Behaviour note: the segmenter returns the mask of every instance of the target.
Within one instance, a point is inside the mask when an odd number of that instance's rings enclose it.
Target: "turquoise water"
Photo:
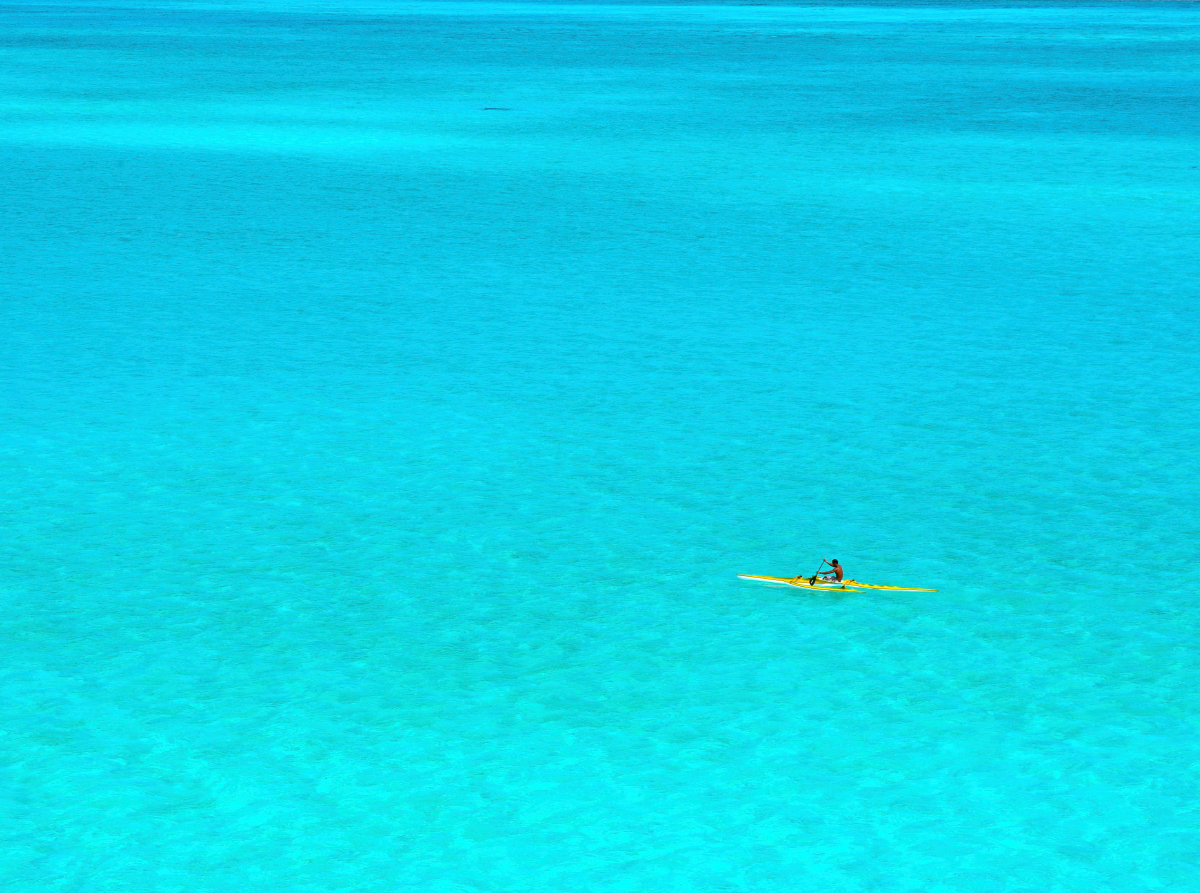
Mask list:
[[[3,425],[0,430],[2,877],[11,891],[504,891],[1141,891],[1198,889],[1200,315],[1194,295],[1200,269],[1200,7],[1190,3],[766,5],[128,3],[8,5],[0,14]],[[858,579],[939,591],[824,596],[738,581],[736,573],[808,574],[834,556]]]

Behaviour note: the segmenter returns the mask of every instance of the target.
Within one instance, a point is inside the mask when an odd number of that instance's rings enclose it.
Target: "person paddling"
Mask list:
[[[832,582],[842,582],[844,577],[844,572],[837,559],[832,559],[829,563],[831,571],[820,578]]]
[[[812,586],[818,579],[825,582],[842,582],[844,575],[844,571],[836,559],[829,561],[822,560],[822,569],[816,574],[809,578],[798,576],[791,582],[798,583],[805,581]],[[821,573],[827,563],[830,568],[829,572]]]

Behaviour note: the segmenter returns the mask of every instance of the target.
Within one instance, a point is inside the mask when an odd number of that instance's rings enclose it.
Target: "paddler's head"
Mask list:
[[[838,566],[838,560],[836,559],[832,559],[831,562],[831,566]]]

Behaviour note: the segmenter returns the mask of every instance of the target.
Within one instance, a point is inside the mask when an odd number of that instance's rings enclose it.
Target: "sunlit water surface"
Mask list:
[[[1199,869],[1198,344],[1200,6],[1189,3],[687,6],[417,3],[343,5],[129,3],[15,4],[0,13],[0,186],[3,202],[0,622],[5,890],[52,893],[426,892],[430,893],[1147,891],[1195,889]],[[738,581],[736,573],[807,574],[835,556],[859,579],[939,591],[826,596]]]

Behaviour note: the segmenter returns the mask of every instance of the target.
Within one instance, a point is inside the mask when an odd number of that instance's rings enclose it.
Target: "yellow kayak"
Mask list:
[[[861,583],[855,580],[845,580],[839,583],[819,579],[813,583],[808,582],[810,578],[784,578],[768,576],[740,574],[739,578],[771,583],[784,584],[800,588],[827,591],[855,591],[867,589],[898,591],[913,591],[932,592],[938,590],[922,588],[890,586]]]

